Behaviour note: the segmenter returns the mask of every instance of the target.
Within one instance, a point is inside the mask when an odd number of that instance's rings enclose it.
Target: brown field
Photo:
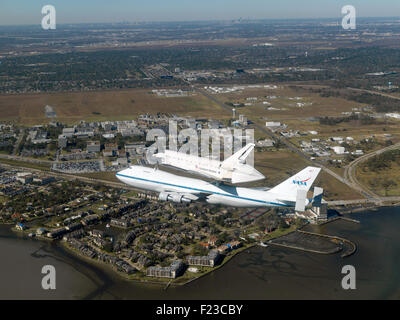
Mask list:
[[[263,186],[267,185],[271,187],[278,184],[310,164],[296,154],[285,149],[285,150],[266,152],[259,152],[255,153],[255,167],[266,176],[266,180],[257,183],[258,186]],[[322,171],[314,184],[315,186],[319,186],[324,189],[325,199],[330,200],[342,200],[359,199],[363,197],[357,192],[353,190],[330,175]]]
[[[176,113],[180,115],[184,115],[197,117],[208,117],[212,115],[225,114],[226,112],[217,105],[199,94],[186,97],[174,97],[170,98],[162,97],[149,93],[151,89],[132,89],[130,90],[85,92],[62,93],[54,93],[11,95],[0,95],[0,118],[4,121],[14,121],[21,124],[29,125],[46,123],[50,120],[45,118],[44,110],[44,106],[48,104],[52,106],[57,114],[57,121],[69,123],[76,123],[81,120],[92,121],[115,120],[121,120],[134,119],[139,115],[145,113]]]
[[[357,121],[346,122],[335,125],[320,125],[319,122],[312,122],[304,120],[289,120],[283,122],[288,125],[288,129],[303,131],[314,130],[318,132],[318,136],[308,136],[299,138],[299,140],[310,140],[313,138],[320,138],[324,139],[334,136],[348,137],[349,136],[353,137],[356,141],[374,135],[376,139],[382,141],[387,140],[384,136],[384,134],[392,134],[394,138],[389,138],[394,142],[400,139],[400,127],[399,122],[379,120],[376,124],[362,125]]]
[[[315,117],[344,117],[343,112],[351,112],[352,108],[364,106],[366,105],[340,98],[330,97],[320,97],[319,94],[299,92],[284,86],[281,88],[273,90],[264,88],[248,88],[242,92],[214,95],[218,100],[224,103],[229,101],[234,103],[238,102],[245,103],[247,97],[259,97],[253,106],[238,107],[236,113],[246,115],[251,119],[264,127],[266,120],[271,121],[279,121],[288,125],[288,129],[303,131],[313,130],[318,131],[318,138],[324,138],[335,136],[351,136],[357,140],[373,135],[384,140],[383,133],[389,133],[393,135],[392,142],[400,140],[400,122],[395,120],[378,120],[377,124],[366,125],[362,125],[357,121],[344,122],[337,125],[320,125],[318,121],[309,122],[308,118]],[[273,108],[287,109],[285,110],[267,110],[266,106],[261,103],[268,100]],[[292,105],[297,102],[313,102],[311,106],[297,107]],[[304,99],[297,101],[288,100],[288,97],[295,97],[298,96]],[[280,96],[276,99],[268,99],[265,97],[271,95]],[[310,140],[313,136],[302,137],[302,140]]]
[[[133,89],[125,90],[66,93],[8,95],[0,95],[0,119],[4,121],[13,121],[27,125],[46,123],[50,120],[45,118],[44,107],[47,104],[52,106],[57,114],[56,120],[72,124],[81,120],[92,121],[135,119],[139,115],[145,113],[175,113],[179,115],[202,118],[229,119],[231,114],[226,110],[199,94],[193,96],[173,98],[159,97],[150,93],[151,89]],[[288,124],[288,129],[305,131],[316,130],[321,134],[317,137],[323,138],[330,136],[351,136],[357,139],[373,134],[393,133],[394,137],[393,141],[400,140],[400,126],[394,121],[375,125],[361,126],[356,123],[345,123],[335,126],[322,126],[317,122],[306,121],[307,117],[330,116],[341,116],[342,111],[351,111],[352,108],[361,106],[361,104],[334,97],[322,98],[317,94],[299,93],[287,87],[281,89],[273,90],[262,88],[247,89],[241,93],[214,95],[218,100],[224,103],[228,101],[234,102],[243,101],[248,97],[255,96],[259,97],[257,105],[245,107],[237,109],[237,114],[245,114],[252,120],[264,126],[265,122],[264,117]],[[267,177],[266,181],[257,182],[258,186],[273,186],[283,181],[291,175],[309,165],[304,159],[286,149],[255,153],[255,167]],[[359,194],[326,173],[322,172],[316,181],[316,185],[323,187],[326,191],[326,198],[330,200],[337,199],[353,199],[362,198]],[[289,105],[297,102],[286,98],[300,96],[305,98],[298,102],[312,102],[313,105],[300,108]],[[279,111],[268,111],[261,101],[270,101],[273,107],[288,109]],[[113,174],[97,176],[94,174],[89,176],[111,181],[117,181]],[[257,129],[255,133],[256,138],[267,137]],[[283,96],[274,100],[266,99],[268,95]],[[306,136],[305,140],[314,136]]]
[[[270,120],[278,120],[301,119],[310,117],[329,116],[340,116],[342,112],[350,111],[355,107],[365,106],[366,105],[340,98],[330,97],[326,98],[322,97],[315,93],[311,93],[297,92],[290,88],[284,86],[278,89],[256,88],[248,88],[241,92],[236,92],[225,94],[219,94],[214,96],[221,102],[246,102],[245,99],[249,97],[259,97],[253,106],[246,106],[237,109],[237,113],[245,114],[254,119],[262,117],[266,117]],[[271,107],[288,109],[286,110],[267,110],[265,105],[262,104],[263,100],[271,103]],[[293,106],[297,102],[307,102],[313,105],[301,107]],[[296,96],[304,98],[301,100],[290,100],[287,98]],[[274,95],[279,97],[275,99],[269,99],[265,97]]]
[[[320,174],[313,185],[318,186],[324,188],[324,199],[329,200],[347,200],[360,199],[365,198],[361,194],[344,184],[327,173],[322,170]]]
[[[276,151],[274,150],[255,153],[255,168],[266,176],[266,180],[257,183],[263,186],[267,185],[269,186],[273,186],[283,181],[293,174],[301,170],[308,165],[307,162],[296,154],[286,149]]]
[[[357,167],[356,171],[356,175],[359,182],[365,185],[369,189],[375,193],[381,196],[400,196],[400,165],[392,161],[390,168],[378,171],[380,172],[363,171],[362,166]],[[382,185],[382,179],[393,180],[397,185],[389,187],[386,191]]]
[[[77,175],[89,178],[102,180],[107,181],[120,183],[120,181],[115,177],[116,172],[95,172],[91,173],[87,173],[79,174]]]

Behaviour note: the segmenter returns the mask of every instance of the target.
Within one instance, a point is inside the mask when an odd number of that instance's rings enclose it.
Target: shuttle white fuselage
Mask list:
[[[165,150],[164,152],[155,154],[154,156],[159,159],[160,164],[173,167],[182,170],[207,177],[215,180],[229,182],[234,184],[258,181],[265,179],[265,176],[258,171],[252,166],[245,163],[247,158],[254,148],[254,144],[249,144],[224,161],[223,162],[205,157],[200,157],[175,151]]]

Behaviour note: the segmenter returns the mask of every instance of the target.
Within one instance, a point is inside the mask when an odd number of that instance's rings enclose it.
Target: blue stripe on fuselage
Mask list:
[[[201,192],[214,194],[234,198],[251,201],[256,202],[269,204],[278,206],[291,207],[290,205],[285,204],[281,203],[277,203],[260,200],[248,198],[237,196],[231,194],[227,194],[205,190],[190,187],[177,185],[163,182],[157,181],[141,178],[125,175],[117,173],[116,176],[119,176],[132,179],[144,181],[169,186],[187,189],[196,191]]]

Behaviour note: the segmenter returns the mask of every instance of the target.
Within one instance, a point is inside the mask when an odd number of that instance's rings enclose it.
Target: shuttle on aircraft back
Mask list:
[[[160,160],[160,164],[180,169],[189,172],[200,175],[219,181],[229,182],[233,184],[252,182],[265,179],[265,176],[251,166],[246,163],[246,159],[254,149],[254,144],[250,143],[222,162],[204,157],[200,157],[175,151],[165,150],[164,152],[153,155]]]
[[[315,180],[321,169],[316,167],[308,167],[299,172],[273,188],[266,190],[251,188],[238,187],[216,182],[207,182],[202,180],[180,176],[163,171],[157,168],[153,168],[140,166],[131,166],[130,168],[120,171],[116,175],[119,180],[135,188],[147,190],[159,193],[159,199],[163,201],[168,201],[180,203],[198,201],[204,201],[211,204],[218,204],[237,207],[295,207],[297,211],[304,211],[306,206],[316,201],[320,201],[322,189],[316,187],[314,190],[314,197],[310,199],[307,198],[307,193]],[[316,196],[316,189],[320,190]]]

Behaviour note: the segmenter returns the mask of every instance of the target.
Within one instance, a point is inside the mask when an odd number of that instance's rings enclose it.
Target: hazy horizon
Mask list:
[[[339,25],[342,18],[331,18],[327,17],[323,18],[313,18],[268,18],[246,19],[244,18],[232,19],[192,20],[159,20],[137,21],[120,21],[108,22],[104,21],[86,22],[71,22],[57,23],[58,26],[91,24],[95,25],[108,24],[138,24],[167,23],[190,23],[223,22],[241,22],[276,21],[325,21],[337,21]],[[373,16],[357,17],[358,20],[379,19],[399,19],[400,23],[400,15],[398,16]],[[36,24],[28,23],[22,23],[20,24],[0,24],[0,27],[14,27],[25,26],[27,27],[32,26],[41,27],[40,23]]]
[[[221,0],[217,1],[205,0],[201,2],[191,2],[183,0],[150,0],[145,3],[137,0],[118,0],[111,2],[104,0],[88,0],[84,2],[75,0],[71,0],[67,2],[60,0],[33,2],[29,0],[2,0],[0,7],[0,25],[4,26],[33,25],[40,25],[43,16],[41,10],[44,5],[50,4],[55,6],[57,15],[57,24],[102,23],[135,23],[158,22],[183,22],[208,21],[255,20],[336,19],[342,19],[341,8],[346,5],[352,5],[356,8],[357,18],[396,18],[396,13],[400,14],[400,1],[394,0],[384,0],[379,2],[371,0],[344,1],[340,0],[326,0],[323,4],[317,0],[310,0],[299,2],[295,0],[283,0],[270,3],[264,0],[250,0],[245,2],[237,0]]]

